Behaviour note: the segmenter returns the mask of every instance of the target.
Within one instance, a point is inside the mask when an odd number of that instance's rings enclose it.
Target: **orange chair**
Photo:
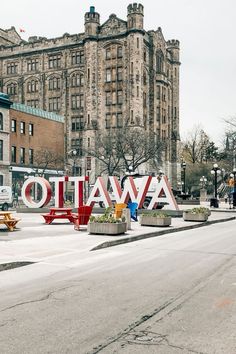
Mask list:
[[[127,204],[123,203],[117,203],[116,205],[115,203],[115,208],[114,217],[118,219],[119,218],[121,218],[122,214],[122,210],[126,208],[127,206]]]
[[[80,206],[78,209],[78,214],[74,223],[74,229],[78,231],[79,231],[80,225],[87,225],[89,221],[89,219],[91,215],[93,207],[91,206]]]

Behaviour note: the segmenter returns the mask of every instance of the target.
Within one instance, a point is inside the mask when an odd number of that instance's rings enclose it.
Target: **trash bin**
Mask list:
[[[219,202],[217,198],[211,198],[210,201],[210,207],[219,208]]]

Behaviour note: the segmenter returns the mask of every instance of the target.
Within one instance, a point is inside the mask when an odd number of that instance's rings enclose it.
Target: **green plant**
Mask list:
[[[196,207],[185,211],[186,213],[199,214],[207,214],[209,213],[209,209],[205,207]]]
[[[89,222],[90,221],[92,223],[119,223],[124,222],[123,218],[121,219],[117,219],[112,216],[113,215],[108,215],[104,214],[100,216],[93,216],[95,215],[90,216]]]

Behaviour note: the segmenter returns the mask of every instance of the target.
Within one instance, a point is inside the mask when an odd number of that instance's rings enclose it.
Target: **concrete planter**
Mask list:
[[[209,213],[205,214],[207,213],[194,213],[196,214],[189,212],[183,212],[183,219],[186,221],[195,221],[204,222],[208,220]]]
[[[112,235],[116,235],[123,234],[126,232],[127,228],[127,224],[126,222],[118,223],[90,223],[89,221],[88,226],[88,232],[91,234],[97,234]]]
[[[170,226],[171,224],[171,217],[168,216],[163,218],[157,216],[153,216],[146,214],[148,215],[141,215],[140,218],[140,224],[144,226],[162,226],[160,227]]]

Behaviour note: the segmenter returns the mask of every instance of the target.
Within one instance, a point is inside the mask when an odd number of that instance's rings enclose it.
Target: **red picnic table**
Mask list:
[[[54,219],[68,219],[71,223],[75,223],[75,222],[78,217],[77,215],[73,214],[72,213],[73,208],[60,208],[52,207],[54,208],[50,208],[50,212],[47,214],[42,214],[43,218],[44,217],[46,224],[51,224]]]

